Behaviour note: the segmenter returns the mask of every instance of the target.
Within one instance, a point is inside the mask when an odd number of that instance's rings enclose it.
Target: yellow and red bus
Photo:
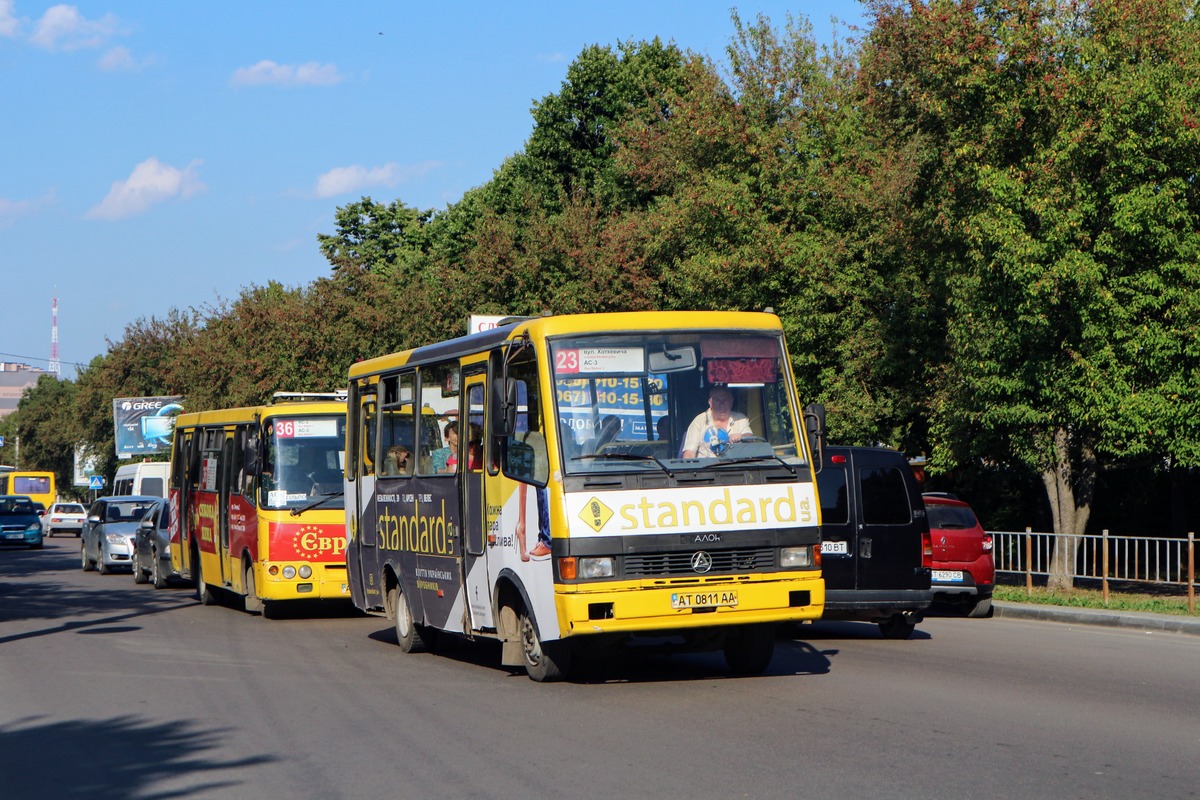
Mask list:
[[[56,482],[55,473],[48,471],[37,471],[13,470],[0,472],[0,495],[24,495],[30,497],[33,501],[42,503],[47,510],[57,499]]]
[[[774,314],[733,312],[640,312],[519,319],[481,333],[356,363],[349,371],[346,475],[347,565],[354,604],[364,610],[388,614],[404,651],[421,650],[442,633],[500,640],[504,665],[523,666],[534,681],[560,679],[591,645],[619,644],[636,637],[669,639],[686,648],[722,649],[733,673],[762,672],[773,657],[776,624],[818,619],[825,604],[819,545],[819,512],[811,458],[780,322]]]
[[[198,599],[205,605],[215,603],[221,596],[242,598],[247,611],[270,617],[275,606],[286,601],[348,598],[342,480],[346,411],[345,394],[277,393],[271,405],[181,414],[176,418],[169,480],[171,561],[174,572],[196,583]]]

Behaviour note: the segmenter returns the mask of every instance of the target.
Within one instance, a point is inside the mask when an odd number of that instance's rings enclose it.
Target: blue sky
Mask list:
[[[506,157],[522,149],[531,131],[530,104],[560,89],[567,67],[586,46],[658,37],[722,62],[733,30],[730,0],[499,3],[323,2],[80,2],[73,4],[0,0],[0,359],[46,368],[50,355],[52,298],[58,298],[59,355],[65,378],[122,337],[126,324],[176,309],[211,306],[271,280],[298,287],[329,273],[316,245],[317,233],[333,233],[335,209],[363,197],[439,211],[490,178]],[[857,0],[819,0],[805,3],[747,0],[735,6],[744,21],[763,13],[781,28],[788,14],[807,17],[820,41],[831,38],[831,16],[854,25],[862,20]]]

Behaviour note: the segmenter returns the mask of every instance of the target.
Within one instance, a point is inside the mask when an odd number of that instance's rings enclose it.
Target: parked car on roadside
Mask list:
[[[41,549],[44,543],[42,521],[36,509],[37,504],[30,497],[22,495],[1,495],[0,500],[0,544],[27,546],[31,549]]]
[[[83,525],[86,519],[86,510],[82,504],[65,502],[52,504],[43,517],[43,526],[46,536],[51,537],[58,533],[72,534],[77,537],[81,536]]]
[[[170,537],[169,531],[170,517],[170,505],[168,500],[159,500],[148,508],[135,533],[131,568],[135,583],[143,584],[149,582],[156,588],[165,588],[171,579],[177,575],[171,568]]]
[[[147,496],[110,496],[97,499],[91,506],[81,534],[81,566],[84,571],[96,569],[103,574],[110,573],[114,567],[131,567],[135,534],[142,519],[151,505],[161,499]]]
[[[925,493],[923,497],[930,527],[933,553],[932,582],[935,606],[955,608],[970,617],[990,617],[992,613],[992,598],[995,574],[992,536],[984,530],[970,505],[953,495],[941,493]]]

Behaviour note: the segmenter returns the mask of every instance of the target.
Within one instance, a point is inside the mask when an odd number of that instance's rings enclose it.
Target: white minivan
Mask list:
[[[167,483],[170,467],[169,462],[139,462],[118,467],[113,483],[113,495],[127,496],[131,495],[161,497],[166,497]]]

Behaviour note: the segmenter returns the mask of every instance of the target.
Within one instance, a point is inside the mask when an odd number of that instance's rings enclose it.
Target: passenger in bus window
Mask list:
[[[475,423],[469,423],[469,437],[467,445],[467,467],[471,470],[477,470],[482,469],[483,464],[482,457],[482,427]]]
[[[412,473],[412,465],[410,449],[405,444],[397,444],[390,447],[385,460],[383,474],[387,476],[408,475]]]
[[[657,439],[660,441],[669,441],[670,437],[670,418],[667,414],[658,419],[656,426]]]
[[[431,452],[433,473],[453,473],[457,467],[459,442],[458,421],[452,420],[445,425],[444,434],[446,445]]]
[[[722,455],[730,443],[737,442],[743,437],[752,434],[746,415],[733,410],[733,391],[727,387],[718,385],[710,388],[707,410],[697,416],[690,425],[685,436],[682,454],[684,458],[710,458]]]

